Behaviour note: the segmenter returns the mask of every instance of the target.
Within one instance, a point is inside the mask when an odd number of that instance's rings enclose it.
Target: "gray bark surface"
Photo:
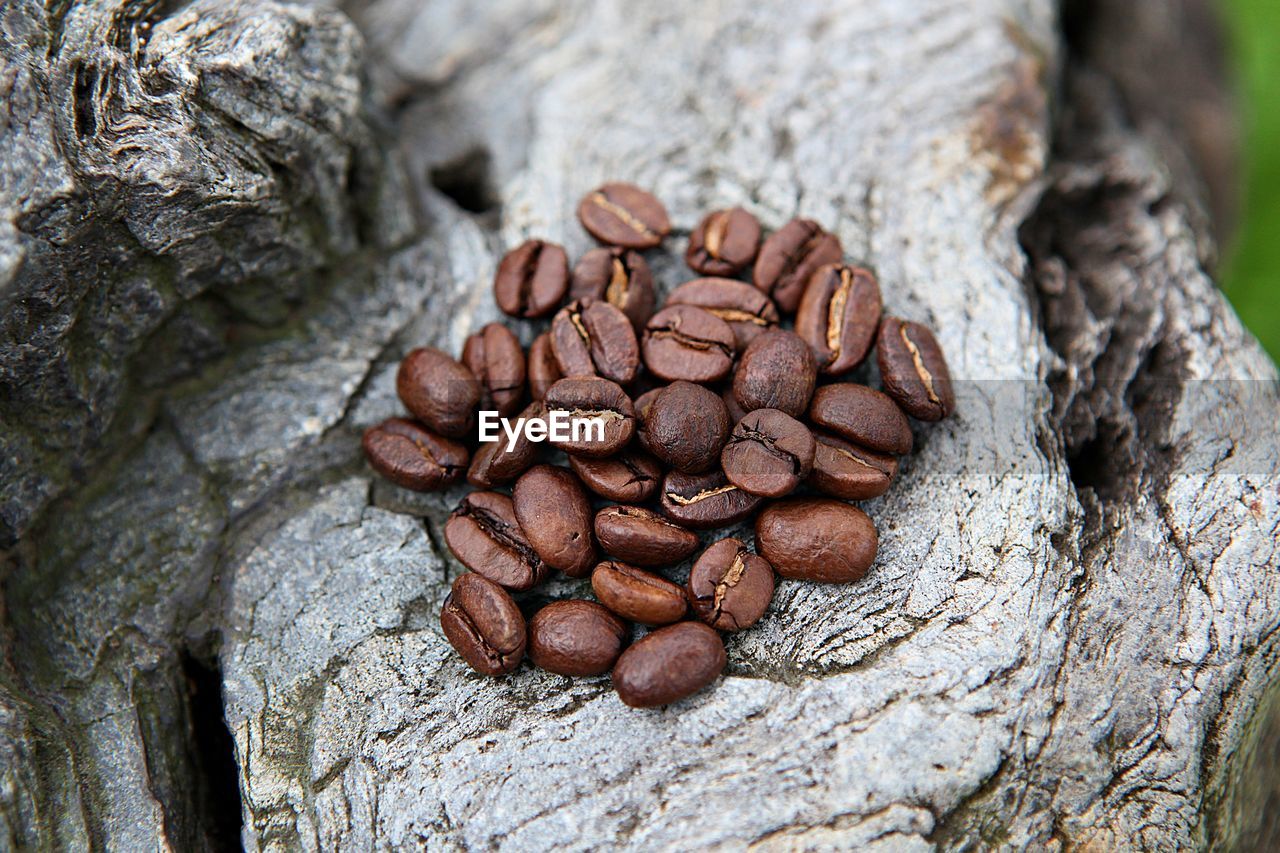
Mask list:
[[[664,4],[368,0],[343,12],[260,0],[196,1],[172,12],[117,2],[8,5],[0,15],[0,80],[10,108],[0,131],[0,413],[6,560],[0,694],[0,838],[7,844],[139,848],[220,845],[238,809],[246,848],[669,848],[1221,847],[1254,843],[1273,764],[1280,598],[1277,371],[1224,302],[1209,273],[1214,252],[1192,158],[1170,165],[1167,103],[1143,117],[1131,104],[1144,82],[1064,38],[1049,0]],[[528,668],[500,681],[471,674],[443,640],[436,614],[458,566],[442,545],[441,522],[463,492],[416,496],[373,478],[358,453],[362,428],[398,411],[393,372],[404,351],[427,342],[456,350],[469,331],[497,317],[488,283],[503,249],[532,234],[563,242],[575,257],[590,245],[571,213],[584,190],[614,177],[650,187],[667,205],[678,233],[651,260],[665,287],[683,281],[683,239],[704,210],[741,203],[772,228],[801,213],[835,229],[850,256],[878,270],[888,310],[932,325],[960,380],[957,417],[916,431],[917,448],[890,494],[865,505],[881,532],[881,552],[868,579],[849,588],[782,582],[769,616],[729,642],[729,673],[716,687],[661,712],[627,710],[604,679],[570,680]],[[584,584],[560,580],[538,595],[583,595]],[[220,710],[232,742],[220,743],[209,709]],[[1131,44],[1149,44],[1138,13]]]

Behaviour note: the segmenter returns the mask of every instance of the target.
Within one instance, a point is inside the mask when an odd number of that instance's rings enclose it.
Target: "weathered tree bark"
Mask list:
[[[0,78],[9,111],[0,132],[0,358],[5,574],[0,700],[0,825],[6,845],[140,847],[253,846],[683,847],[1244,846],[1254,842],[1276,765],[1260,748],[1277,707],[1280,509],[1274,424],[1280,408],[1276,371],[1215,290],[1204,183],[1220,183],[1206,132],[1184,134],[1176,98],[1145,108],[1142,69],[1110,64],[1111,26],[1139,56],[1169,33],[1158,2],[1075,8],[1069,48],[1050,0],[671,4],[368,0],[341,13],[260,0],[198,1],[171,12],[147,2],[63,3],[52,13],[30,0],[0,12]],[[833,226],[850,255],[878,269],[889,310],[933,325],[961,383],[957,418],[916,432],[918,448],[891,494],[867,505],[883,536],[874,572],[853,588],[782,582],[770,616],[729,643],[730,675],[714,689],[660,713],[626,710],[603,679],[571,681],[529,669],[497,682],[470,675],[442,638],[435,615],[456,565],[440,546],[440,523],[460,494],[417,496],[372,479],[358,453],[359,430],[398,409],[392,380],[399,355],[422,342],[456,348],[470,329],[497,316],[487,284],[500,250],[529,233],[587,248],[571,210],[582,192],[605,178],[635,179],[666,201],[679,233],[652,261],[666,287],[682,281],[683,234],[710,207],[743,203],[772,227],[799,213]],[[579,594],[582,585],[560,580],[547,595]]]

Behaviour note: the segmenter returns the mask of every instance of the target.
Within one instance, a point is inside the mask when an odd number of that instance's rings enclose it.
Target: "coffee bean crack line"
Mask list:
[[[646,237],[657,237],[658,235],[637,219],[625,208],[612,202],[602,192],[596,192],[591,197],[591,202],[613,215],[633,230]]]
[[[912,357],[915,369],[923,384],[930,401],[936,404],[942,404],[939,398],[935,393],[932,374],[923,363],[923,358],[916,344],[909,338],[905,323],[899,330],[900,336]]]
[[[737,490],[739,488],[731,484],[701,491],[690,497],[685,497],[677,493],[668,491],[665,495],[674,503],[683,506],[690,505],[715,496]]]

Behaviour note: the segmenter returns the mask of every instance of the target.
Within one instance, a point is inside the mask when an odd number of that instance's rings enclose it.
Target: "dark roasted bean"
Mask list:
[[[741,208],[713,211],[707,215],[691,234],[685,258],[689,267],[700,274],[710,276],[734,276],[749,266],[756,257],[761,235],[760,225],[756,217]]]
[[[764,293],[749,284],[725,278],[701,278],[679,285],[667,298],[666,305],[688,304],[703,308],[728,323],[734,334],[736,350],[741,351],[763,331],[778,326],[779,316],[776,306]]]
[[[549,571],[520,528],[511,499],[499,493],[481,491],[467,495],[449,517],[444,530],[446,544],[459,560],[473,571],[509,589],[527,590],[544,580]]]
[[[467,367],[436,348],[425,347],[412,350],[399,365],[396,382],[398,395],[408,410],[427,427],[446,436],[458,437],[467,433],[475,423],[475,410],[481,399],[481,387],[474,375]]]
[[[586,376],[599,376],[621,384],[629,383],[636,377],[640,364],[636,334],[629,320],[620,310],[606,302],[591,300],[575,300],[559,311],[554,318],[551,329],[552,345],[562,374],[567,377]]]
[[[572,469],[592,492],[606,499],[626,503],[638,503],[648,500],[656,491],[661,482],[663,471],[656,459],[639,449],[625,449],[616,456],[600,459],[570,455],[569,462]]]
[[[473,457],[467,473],[467,481],[478,489],[491,489],[496,485],[512,481],[531,466],[537,458],[538,445],[530,440],[524,430],[520,430],[512,446],[508,449],[510,443],[506,434],[499,431],[497,439],[489,442],[482,442]],[[542,402],[533,402],[519,414],[518,419],[546,419],[546,408]]]
[[[735,427],[721,457],[724,473],[729,481],[744,491],[764,497],[782,497],[793,491],[810,473],[814,461],[815,441],[812,434],[804,424],[777,409],[758,409],[747,414]]]
[[[705,310],[691,305],[673,305],[660,311],[647,322],[642,345],[645,364],[653,374],[667,381],[682,379],[692,382],[708,382],[720,379],[727,375],[732,365],[735,348],[733,331],[724,321]]]
[[[530,346],[528,355],[527,372],[532,400],[539,401],[543,399],[548,388],[562,377],[558,361],[555,354],[550,333],[546,332],[538,336]]]
[[[562,246],[541,240],[531,239],[507,253],[500,262],[494,280],[495,299],[500,309],[510,316],[521,318],[539,318],[553,313],[564,297],[568,287],[568,258]]]
[[[468,452],[465,446],[453,440],[437,435],[414,421],[400,418],[392,418],[366,430],[363,436],[362,447],[371,466],[380,474],[397,485],[419,491],[435,491],[456,482],[467,464]]]
[[[863,385],[851,383],[838,383],[820,387],[815,393],[809,409],[809,419],[815,424],[871,450],[900,455],[910,452],[913,440],[909,422],[893,400],[880,392]]]
[[[634,408],[636,416],[636,428],[635,433],[638,443],[652,455],[653,450],[650,444],[645,419],[649,410],[659,394],[667,386],[659,386],[643,393],[635,399]]]
[[[523,395],[526,370],[524,352],[516,336],[500,323],[490,323],[467,338],[464,346],[462,361],[472,372],[482,387],[481,409],[496,410],[503,416],[508,416],[519,408]]]
[[[694,552],[699,544],[698,535],[670,521],[660,514],[648,509],[632,506],[612,506],[601,509],[595,516],[594,527],[596,538],[604,552],[620,560],[639,566],[663,566],[677,564]]]
[[[575,266],[572,275],[570,293],[571,299],[589,299],[605,301],[621,310],[630,320],[635,330],[640,331],[653,312],[655,304],[655,294],[653,277],[648,264],[638,252],[620,247],[604,247],[587,251]]]
[[[813,469],[807,481],[815,489],[831,496],[849,500],[863,500],[880,496],[887,491],[897,472],[898,464],[896,457],[872,451],[832,435],[815,433],[816,446]]]
[[[621,700],[628,706],[642,708],[657,707],[688,697],[714,682],[726,665],[726,656],[722,641],[714,630],[699,622],[685,622],[657,630],[647,635],[625,651],[615,665],[612,676],[614,686]]]
[[[587,194],[578,205],[578,217],[584,228],[601,243],[637,249],[657,247],[670,230],[670,223],[664,207],[653,195],[630,183],[608,183]]]
[[[791,313],[795,311],[810,278],[817,269],[825,264],[841,262],[843,253],[838,238],[822,229],[817,223],[806,219],[793,219],[765,240],[760,249],[753,271],[753,281],[756,287],[772,297],[781,311]]]
[[[572,577],[585,577],[596,563],[596,553],[592,537],[592,513],[589,499],[577,478],[567,469],[549,465],[537,465],[524,473],[516,482],[513,489],[514,511],[527,540],[545,563]]]
[[[843,502],[826,498],[794,498],[771,504],[762,511],[756,521],[756,551],[768,561],[781,576],[794,579],[836,583],[855,582],[863,577],[875,559],[878,537],[874,524],[862,510]]]
[[[742,408],[748,411],[761,408],[775,408],[797,418],[804,413],[814,390],[817,376],[816,362],[808,345],[793,332],[775,329],[761,334],[750,344],[742,355],[733,379],[734,394]]]
[[[714,543],[701,554],[692,567],[686,587],[689,599],[698,618],[715,629],[723,631],[740,631],[756,623],[765,613],[772,599],[775,586],[773,569],[765,559],[748,551],[744,544],[736,538],[727,538]]]
[[[608,560],[597,565],[592,573],[592,588],[600,602],[618,616],[647,625],[664,625],[680,620],[686,615],[688,607],[683,588],[655,574],[615,560]]]
[[[810,279],[800,303],[796,318],[796,332],[810,345],[822,373],[828,375],[840,375],[857,367],[867,357],[879,326],[882,309],[880,288],[874,275],[866,269],[831,263],[820,268]]]
[[[635,429],[635,413],[631,402],[624,391],[615,383],[599,377],[581,377],[558,380],[548,391],[544,400],[549,413],[564,411],[571,420],[600,418],[604,424],[604,440],[599,442],[585,431],[579,438],[566,441],[551,440],[552,445],[567,452],[597,458],[609,456],[619,451],[630,441]]]
[[[529,624],[528,655],[535,665],[550,672],[568,676],[593,676],[603,674],[612,668],[629,639],[629,631],[625,623],[599,604],[583,600],[562,600],[549,604],[538,611]]]
[[[722,471],[716,470],[705,474],[691,475],[676,471],[669,472],[665,478],[660,493],[660,509],[668,517],[680,524],[696,529],[709,529],[733,524],[750,516],[762,502],[761,498],[746,492],[729,482]]]
[[[923,325],[893,317],[885,317],[881,325],[877,341],[877,359],[884,391],[908,413],[920,420],[937,421],[949,416],[955,410],[955,397],[946,361],[933,333]]]
[[[525,621],[519,609],[508,593],[495,583],[477,574],[467,573],[456,578],[442,608],[440,620],[443,631],[450,644],[475,671],[492,676],[506,674],[517,668],[524,656],[527,640]]]
[[[662,390],[648,408],[644,421],[648,445],[658,458],[678,470],[688,473],[701,473],[716,467],[731,428],[729,416],[719,396],[705,387],[684,381],[676,381]]]

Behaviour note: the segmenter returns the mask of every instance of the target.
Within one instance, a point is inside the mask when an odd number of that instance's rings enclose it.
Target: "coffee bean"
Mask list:
[[[733,276],[749,266],[755,258],[759,245],[762,230],[756,217],[741,208],[715,211],[707,215],[691,234],[685,258],[689,267],[700,274],[710,276]]]
[[[815,393],[809,409],[809,419],[815,424],[868,449],[900,455],[910,452],[913,440],[909,422],[893,400],[880,392],[863,385],[851,383],[838,383],[820,387]]]
[[[441,625],[446,638],[468,665],[481,674],[494,676],[509,673],[517,668],[524,656],[527,640],[525,621],[519,609],[508,593],[495,583],[477,574],[467,573],[456,578],[441,610]]]
[[[780,575],[793,579],[835,583],[849,583],[861,579],[874,561],[879,539],[874,525],[863,510],[840,501],[824,498],[794,498],[771,504],[762,511],[756,521],[756,551],[768,561]]]
[[[664,566],[677,564],[698,549],[699,539],[695,533],[677,525],[652,510],[633,506],[612,506],[601,509],[595,516],[594,531],[602,549],[611,556],[637,566]]]
[[[608,183],[587,194],[578,205],[578,217],[584,228],[601,243],[636,249],[646,249],[658,246],[670,230],[670,224],[665,208],[653,195],[630,183]]]
[[[531,660],[538,667],[557,674],[580,677],[600,675],[611,669],[629,639],[629,631],[625,623],[599,604],[583,600],[561,600],[549,604],[538,611],[529,624],[528,654]]]
[[[605,301],[621,310],[628,318],[636,330],[640,331],[653,312],[656,298],[652,273],[645,259],[636,251],[619,247],[606,247],[589,250],[577,263],[572,274],[570,293],[572,299],[589,299]]]
[[[717,470],[705,474],[691,475],[676,471],[669,472],[664,479],[660,494],[660,508],[664,515],[682,525],[696,529],[707,529],[730,525],[749,517],[761,503],[761,498],[746,492],[729,482],[722,471]]]
[[[895,457],[866,449],[832,435],[815,433],[816,447],[813,469],[807,481],[814,488],[828,495],[848,500],[863,500],[880,496],[886,492],[897,472],[898,462]]]
[[[752,553],[737,538],[727,538],[714,543],[701,554],[692,567],[686,587],[689,599],[698,618],[713,628],[723,631],[740,631],[756,623],[765,613],[772,599],[775,586],[773,569],[766,560]]]
[[[731,367],[735,350],[733,331],[724,321],[703,309],[688,305],[673,305],[660,311],[647,322],[642,345],[645,363],[653,374],[667,381],[682,379],[692,382],[708,382],[720,379],[727,375]]]
[[[569,455],[569,462],[572,469],[590,490],[603,498],[624,503],[638,503],[648,500],[656,491],[661,481],[663,470],[655,458],[638,449],[625,449],[611,458],[599,459]]]
[[[366,430],[362,440],[362,447],[371,466],[381,475],[397,485],[418,491],[436,491],[456,482],[467,464],[468,450],[462,444],[435,434],[415,422],[400,418],[392,418]]]
[[[473,571],[509,589],[526,590],[542,582],[549,573],[549,569],[532,547],[518,523],[511,498],[495,492],[480,491],[468,494],[450,516],[445,525],[444,531],[446,544],[459,561]]]
[[[555,354],[550,333],[546,332],[536,337],[529,349],[527,371],[532,400],[539,401],[543,399],[548,388],[562,377],[558,361]]]
[[[820,268],[810,279],[800,303],[796,318],[796,331],[811,347],[821,372],[826,375],[839,375],[854,369],[866,358],[880,323],[882,307],[880,288],[874,275],[865,269],[838,264],[830,264]]]
[[[877,359],[884,391],[912,416],[925,421],[937,421],[949,416],[955,409],[955,397],[945,358],[932,332],[922,324],[887,316],[881,325],[877,341],[878,353]]]
[[[790,493],[807,477],[812,469],[815,451],[815,438],[804,424],[777,409],[758,409],[749,413],[735,427],[721,457],[724,473],[729,481],[744,491],[764,497],[781,497]]]
[[[792,220],[764,241],[754,266],[753,279],[755,286],[770,296],[784,313],[793,313],[796,309],[809,279],[820,266],[842,261],[843,252],[838,238],[822,229],[815,221],[797,218]]]
[[[687,304],[702,308],[728,323],[735,336],[735,346],[738,351],[744,350],[752,340],[762,332],[777,326],[779,319],[777,308],[769,297],[756,288],[743,282],[722,278],[699,278],[681,285],[671,292],[666,301],[667,305]]]
[[[548,465],[537,465],[525,472],[516,482],[513,489],[514,511],[527,540],[545,563],[571,577],[585,577],[596,563],[596,553],[592,538],[592,511],[586,492],[572,472],[564,468]]]
[[[817,374],[817,365],[810,347],[793,332],[775,328],[758,336],[743,353],[733,379],[733,391],[741,407],[748,411],[761,408],[774,408],[796,417],[804,413],[814,390]]]
[[[575,300],[559,311],[553,320],[551,329],[552,345],[562,374],[568,377],[597,375],[621,384],[627,384],[635,378],[640,365],[636,334],[629,320],[620,310],[606,302],[591,300]]]
[[[547,392],[545,402],[549,413],[566,412],[570,420],[599,418],[604,424],[604,439],[598,442],[591,429],[583,429],[578,438],[565,441],[551,439],[551,445],[567,452],[594,458],[609,456],[619,451],[629,442],[635,431],[635,413],[631,402],[624,391],[615,383],[598,376],[560,379]]]
[[[501,431],[495,441],[481,443],[472,460],[467,473],[467,481],[477,488],[486,490],[515,479],[533,464],[537,457],[538,445],[531,441],[522,429],[517,435],[513,446],[508,449],[510,443],[507,435]],[[546,419],[546,408],[542,402],[533,402],[519,414],[518,419]]]
[[[716,467],[731,428],[729,416],[719,396],[705,387],[684,381],[676,381],[661,391],[648,408],[644,422],[648,444],[658,458],[678,470],[688,473],[701,473]]]
[[[481,399],[481,387],[474,375],[467,367],[436,348],[424,347],[411,351],[403,360],[398,369],[396,383],[398,396],[410,412],[427,427],[446,436],[459,437],[470,431],[475,421],[475,410]]]
[[[517,318],[533,318],[544,317],[554,312],[566,293],[569,275],[567,254],[560,245],[532,238],[507,253],[500,262],[494,279],[494,291],[497,304],[504,313]]]
[[[489,323],[480,330],[468,337],[463,348],[462,361],[472,372],[482,387],[481,409],[489,410],[496,409],[502,417],[508,416],[519,408],[523,395],[526,369],[524,352],[515,334],[499,323]]]
[[[630,707],[645,708],[662,706],[690,696],[714,682],[727,664],[722,640],[714,630],[699,622],[684,622],[651,632],[626,650],[619,659],[612,673],[613,683],[621,701]]]
[[[648,625],[665,625],[685,618],[688,607],[683,588],[655,574],[615,560],[608,560],[596,566],[591,577],[593,591],[602,604],[620,617]]]
[[[634,405],[636,416],[636,428],[635,433],[638,443],[651,454],[654,452],[649,440],[646,421],[647,414],[659,394],[667,386],[659,386],[643,393],[636,398]]]

